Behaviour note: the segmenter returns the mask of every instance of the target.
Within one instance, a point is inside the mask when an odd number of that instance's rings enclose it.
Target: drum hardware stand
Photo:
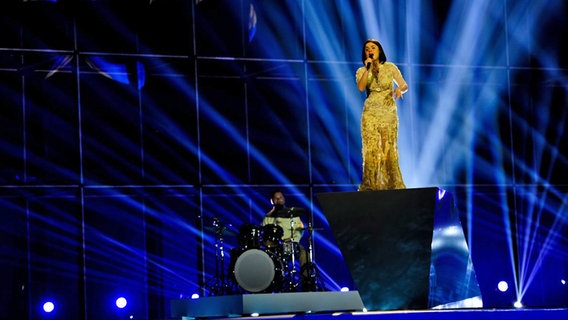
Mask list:
[[[309,216],[307,227],[302,230],[308,230],[308,250],[306,250],[306,260],[305,264],[300,266],[299,272],[296,267],[296,254],[299,249],[296,245],[300,246],[300,243],[295,241],[294,236],[294,231],[295,223],[292,219],[305,211],[303,208],[290,207],[292,208],[284,208],[285,212],[280,211],[281,217],[285,217],[290,219],[291,238],[289,243],[283,242],[282,247],[282,253],[281,257],[285,273],[284,274],[283,292],[306,291],[322,291],[323,287],[318,280],[317,266],[314,262],[313,246],[313,239],[312,232],[313,232],[311,216]],[[290,253],[286,251],[286,244],[291,244]],[[303,253],[300,250],[300,255]],[[291,257],[287,258],[289,254]],[[291,263],[291,269],[289,265]]]
[[[308,219],[308,245],[307,260],[306,265],[302,268],[301,273],[301,281],[302,291],[325,291],[322,286],[318,280],[318,272],[316,264],[314,263],[313,250],[313,228],[311,223],[311,219]]]
[[[312,257],[311,226],[311,221],[309,224],[309,249],[306,253],[306,260],[305,264],[300,266],[299,272],[296,267],[296,254],[299,249],[300,251],[300,256],[302,253],[300,249],[300,243],[295,241],[294,235],[295,231],[294,227],[296,223],[292,220],[296,215],[304,211],[304,209],[292,207],[288,209],[290,224],[291,236],[289,244],[290,244],[290,262],[286,260],[287,253],[283,255],[284,261],[288,266],[288,262],[291,264],[291,269],[285,268],[286,269],[285,279],[286,283],[283,287],[284,291],[290,292],[299,291],[315,291],[315,289],[311,289],[311,287],[305,285],[306,279],[309,280],[314,277],[308,277],[313,274],[315,275],[315,266],[312,261]],[[282,249],[284,252],[286,243],[283,243]],[[306,275],[302,274],[305,269],[307,271]],[[302,229],[306,231],[306,228]]]
[[[215,245],[216,269],[214,278],[207,282],[205,286],[206,291],[204,292],[209,292],[209,296],[216,296],[230,294],[232,293],[232,286],[228,282],[226,278],[224,273],[225,267],[224,260],[225,256],[224,249],[223,233],[225,232],[226,228],[219,220],[218,218],[213,218],[213,225],[216,236]]]
[[[292,267],[288,275],[288,280],[286,284],[287,286],[286,290],[289,291],[294,291],[294,288],[297,287],[297,281],[295,281],[296,277],[296,259],[295,254],[296,256],[296,251],[294,235],[294,229],[295,223],[293,220],[293,213],[291,209],[290,212],[290,225],[291,235],[290,242],[291,248],[290,252],[291,260],[290,262]]]

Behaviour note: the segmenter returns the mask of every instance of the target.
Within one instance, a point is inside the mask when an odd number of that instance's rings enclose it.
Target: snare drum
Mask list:
[[[278,256],[271,252],[258,249],[250,249],[243,252],[236,260],[233,271],[235,279],[239,286],[245,290],[252,293],[264,292],[266,293],[275,292],[279,292],[282,286],[283,275],[282,264]]]
[[[298,242],[290,241],[285,241],[282,246],[282,253],[283,257],[291,257],[293,253],[295,258],[299,258],[300,252],[300,246]]]

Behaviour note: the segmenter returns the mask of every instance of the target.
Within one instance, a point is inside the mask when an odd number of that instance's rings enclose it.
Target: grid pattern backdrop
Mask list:
[[[322,280],[330,291],[351,285],[345,266],[338,262],[334,239],[315,198],[319,192],[357,190],[361,167],[359,121],[364,95],[356,90],[354,75],[365,38],[379,38],[390,61],[397,63],[411,89],[399,103],[401,168],[408,187],[438,186],[455,193],[486,307],[509,307],[520,295],[529,306],[566,306],[568,291],[563,281],[568,277],[567,228],[568,161],[567,156],[567,52],[561,38],[568,28],[564,20],[568,7],[564,1],[464,1],[178,0],[122,1],[100,0],[6,1],[0,3],[0,279],[2,283],[0,318],[50,318],[40,310],[45,299],[55,300],[58,319],[106,319],[129,315],[151,319],[168,318],[170,300],[202,292],[219,272],[218,239],[212,227],[216,218],[228,227],[223,242],[227,249],[237,245],[235,234],[244,222],[258,223],[270,206],[269,193],[277,188],[286,192],[288,204],[308,208],[313,225],[324,229],[316,233],[314,252]],[[120,310],[113,305],[117,296],[128,296],[128,308]],[[500,293],[495,286],[503,279],[516,289]]]

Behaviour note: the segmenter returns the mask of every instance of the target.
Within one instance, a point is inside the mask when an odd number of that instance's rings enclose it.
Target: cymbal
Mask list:
[[[324,228],[297,228],[294,230],[301,231],[308,231],[310,230],[315,231],[324,230]]]
[[[276,212],[275,215],[277,217],[287,218],[292,217],[298,217],[303,214],[307,212],[305,208],[297,207],[285,207]]]
[[[234,236],[232,235],[237,235],[237,232],[234,231],[226,228],[227,227],[221,227],[209,226],[205,226],[204,229],[212,232],[217,233],[221,232],[222,235],[229,235]]]

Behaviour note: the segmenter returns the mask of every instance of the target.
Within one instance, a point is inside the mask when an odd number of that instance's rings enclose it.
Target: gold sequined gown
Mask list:
[[[362,180],[358,191],[375,190],[402,189],[406,188],[402,176],[399,165],[399,158],[397,142],[398,138],[398,122],[397,107],[394,99],[391,94],[393,87],[393,79],[404,81],[400,72],[396,65],[387,61],[383,64],[379,64],[378,69],[368,73],[367,91],[368,95],[365,101],[361,119],[362,151],[363,162],[362,167]],[[366,67],[360,67],[355,74],[357,83],[364,73]]]

